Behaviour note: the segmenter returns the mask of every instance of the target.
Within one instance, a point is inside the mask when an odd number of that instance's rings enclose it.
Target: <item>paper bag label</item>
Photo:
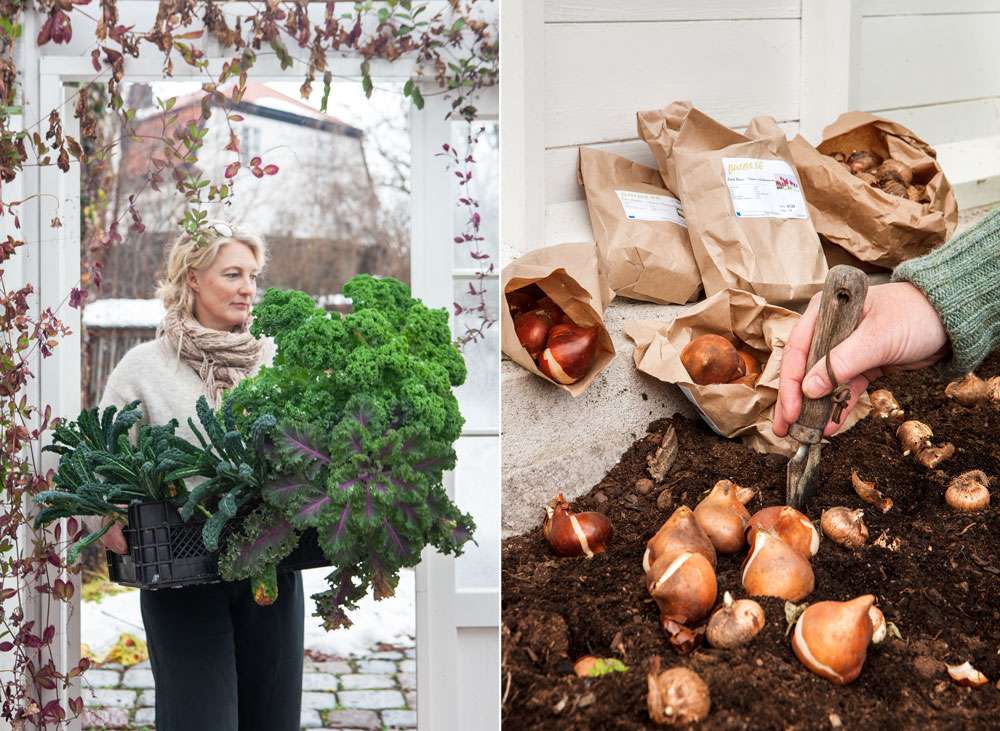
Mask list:
[[[790,165],[782,160],[768,160],[749,158],[727,158],[723,159],[726,183],[729,189],[735,212],[738,217],[762,217],[807,219],[808,215],[804,198],[796,174]]]
[[[644,193],[622,190],[616,190],[627,219],[639,221],[668,221],[682,226],[687,227],[680,201],[670,196]]]

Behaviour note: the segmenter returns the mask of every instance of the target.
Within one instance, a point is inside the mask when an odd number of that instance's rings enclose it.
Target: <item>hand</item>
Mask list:
[[[122,531],[121,525],[115,522],[103,536],[99,539],[99,543],[105,548],[123,555],[128,552],[127,544]],[[102,524],[106,524],[110,519],[104,518]]]
[[[838,383],[849,383],[851,393],[850,400],[841,417],[842,422],[870,382],[890,372],[923,368],[935,362],[947,352],[948,337],[938,313],[919,289],[905,281],[874,286],[869,289],[857,329],[829,353],[831,366]],[[820,294],[816,294],[793,329],[783,353],[778,396],[773,427],[775,435],[786,436],[789,427],[799,416],[803,393],[810,398],[818,398],[833,391],[824,360],[818,361],[807,375],[805,370],[820,303]],[[828,437],[838,430],[839,425],[831,420],[823,434]]]

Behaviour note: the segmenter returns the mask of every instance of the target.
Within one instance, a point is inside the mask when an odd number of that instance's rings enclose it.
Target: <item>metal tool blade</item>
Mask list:
[[[802,443],[796,453],[788,462],[786,477],[786,503],[796,509],[801,511],[806,500],[812,495],[816,468],[820,460],[822,443],[808,444]]]

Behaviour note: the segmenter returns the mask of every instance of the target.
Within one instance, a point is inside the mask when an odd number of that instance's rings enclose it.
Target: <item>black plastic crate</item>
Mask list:
[[[194,519],[186,523],[181,518],[176,508],[165,502],[131,503],[128,513],[128,525],[122,529],[130,551],[124,555],[108,550],[107,555],[110,580],[123,585],[147,589],[156,589],[218,582],[223,581],[218,571],[218,554],[205,549],[201,536],[205,521]],[[315,529],[310,529],[301,534],[299,543],[292,553],[278,564],[278,571],[300,570],[330,565],[318,544]]]

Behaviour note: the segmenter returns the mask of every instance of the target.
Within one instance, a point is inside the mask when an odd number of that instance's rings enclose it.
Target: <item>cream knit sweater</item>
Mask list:
[[[134,444],[140,424],[162,425],[174,418],[179,422],[175,434],[195,444],[199,444],[188,424],[189,416],[203,433],[196,412],[196,404],[199,397],[206,394],[203,382],[195,370],[172,352],[165,338],[161,337],[132,347],[119,362],[109,377],[99,407],[100,411],[111,405],[121,408],[138,398],[143,416],[139,423],[130,430],[130,436]],[[272,338],[265,338],[261,364],[251,372],[256,373],[262,365],[271,365],[276,349]],[[82,521],[91,532],[100,528],[101,522],[97,516],[85,516]],[[202,480],[193,478],[188,487]]]
[[[200,396],[207,395],[203,382],[195,370],[172,352],[166,339],[161,337],[138,345],[129,350],[109,376],[99,407],[101,411],[112,404],[120,408],[137,399],[141,401],[140,408],[143,413],[142,424],[163,425],[175,417],[178,422],[177,435],[197,445],[197,440],[187,424],[189,416],[197,426],[196,403]],[[271,365],[275,352],[273,339],[265,338],[261,365]],[[259,365],[252,373],[259,371]]]

